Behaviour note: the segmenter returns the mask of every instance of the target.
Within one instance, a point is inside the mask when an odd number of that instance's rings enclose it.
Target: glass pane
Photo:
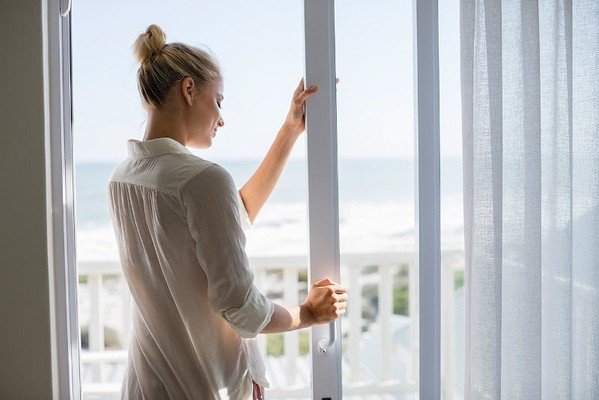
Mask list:
[[[338,149],[341,271],[343,283],[347,286],[350,297],[347,314],[343,318],[343,385],[344,399],[380,398],[413,399],[417,397],[418,372],[417,367],[418,354],[417,345],[418,319],[415,260],[413,84],[412,6],[410,1],[381,1],[376,3],[359,1],[340,1],[335,3],[336,59],[337,75],[340,79],[337,92]]]
[[[441,266],[442,270],[441,283],[442,309],[441,355],[442,361],[442,398],[446,400],[463,399],[464,394],[465,286],[464,263],[464,230],[462,188],[462,158],[460,64],[459,0],[441,0],[439,4],[439,60],[440,82],[440,140],[441,162],[441,249],[442,253]]]
[[[130,49],[134,39],[152,23],[158,24],[166,33],[168,42],[178,41],[203,48],[206,44],[216,55],[223,68],[225,92],[222,114],[226,125],[219,130],[211,149],[190,151],[201,157],[221,164],[232,174],[238,187],[242,186],[258,167],[285,120],[293,93],[303,74],[303,2],[299,0],[283,2],[273,0],[257,2],[237,1],[217,2],[178,1],[174,2],[134,1],[111,3],[109,8],[103,2],[74,2],[72,11],[73,107],[76,171],[76,223],[82,353],[82,384],[85,398],[115,398],[119,390],[127,354],[130,298],[120,266],[108,208],[107,181],[115,165],[126,156],[126,139],[143,139],[147,115],[142,107],[136,85],[137,64]],[[307,287],[307,236],[305,139],[302,135],[297,142],[275,190],[248,231],[246,248],[259,288],[273,299],[286,304],[298,304],[305,299]],[[265,354],[272,384],[266,395],[270,399],[288,399],[290,390],[309,399],[309,377],[308,330],[284,335],[259,335],[261,350]]]

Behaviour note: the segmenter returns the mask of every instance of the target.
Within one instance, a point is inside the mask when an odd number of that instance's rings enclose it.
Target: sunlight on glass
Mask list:
[[[441,370],[442,378],[441,393],[444,400],[464,399],[465,293],[464,234],[462,168],[460,61],[459,57],[460,51],[459,16],[460,5],[458,0],[441,0],[439,4],[439,27],[440,117],[441,169],[441,249],[442,253],[441,266]]]
[[[341,79],[337,93],[338,149],[341,274],[350,294],[347,313],[342,322],[343,338],[343,397],[359,399],[365,392],[379,398],[414,399],[418,394],[417,347],[418,320],[415,260],[413,79],[412,16],[411,2],[376,2],[365,8],[362,1],[344,1],[335,3],[336,53],[337,76]]]

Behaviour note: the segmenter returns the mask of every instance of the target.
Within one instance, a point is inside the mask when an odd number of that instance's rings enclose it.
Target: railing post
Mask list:
[[[419,308],[418,302],[419,298],[418,273],[415,263],[413,261],[409,267],[409,286],[408,295],[409,301],[408,308],[409,306],[410,329],[411,333],[410,338],[410,343],[412,359],[412,374],[411,378],[413,382],[418,382],[419,366],[419,316],[418,312]]]
[[[288,333],[284,335],[284,354],[286,361],[286,376],[287,384],[291,385],[295,384],[296,372],[296,362],[299,355],[299,334],[297,330]],[[284,268],[284,300],[287,305],[292,306],[298,304],[298,271],[297,266],[293,268]]]
[[[104,334],[103,311],[102,290],[103,276],[99,273],[90,273],[88,276],[88,284],[90,300],[90,313],[88,337],[90,351],[104,351]],[[102,364],[99,363],[93,367],[93,380],[96,382],[102,382],[103,378],[102,373]]]
[[[453,266],[446,264],[442,266],[442,309],[442,352],[443,374],[442,383],[444,395],[443,398],[449,400],[453,400],[453,341],[454,337],[453,310],[454,288],[454,273]]]
[[[391,375],[391,361],[393,349],[391,326],[391,317],[393,313],[393,305],[392,300],[393,276],[391,272],[392,265],[387,264],[379,264],[379,271],[380,280],[379,287],[379,324],[381,341],[382,367],[382,375],[381,377],[383,381],[390,379]]]
[[[254,268],[255,274],[256,284],[260,291],[266,295],[264,287],[266,280],[266,272],[264,268],[260,267],[259,269]],[[258,344],[260,353],[265,363],[267,363],[267,334],[258,334],[257,337]]]
[[[361,273],[361,268],[359,264],[349,264],[349,286],[348,290],[351,295],[351,300],[348,305],[350,326],[349,339],[349,354],[350,378],[352,382],[356,382],[361,379],[360,372],[360,348],[362,332],[361,330],[362,316],[362,298],[360,277]]]

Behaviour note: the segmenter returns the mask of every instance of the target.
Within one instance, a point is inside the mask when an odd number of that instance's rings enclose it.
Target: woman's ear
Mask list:
[[[195,83],[191,77],[187,77],[182,80],[181,85],[181,89],[185,100],[188,105],[191,106],[193,105],[193,100],[194,100],[196,96],[194,96]]]

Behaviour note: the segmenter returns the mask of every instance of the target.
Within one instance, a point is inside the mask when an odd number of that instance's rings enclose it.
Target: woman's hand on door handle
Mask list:
[[[328,323],[344,315],[346,311],[348,296],[347,291],[345,287],[327,278],[313,284],[308,294],[304,303],[299,307],[308,309],[311,316],[311,325]]]

